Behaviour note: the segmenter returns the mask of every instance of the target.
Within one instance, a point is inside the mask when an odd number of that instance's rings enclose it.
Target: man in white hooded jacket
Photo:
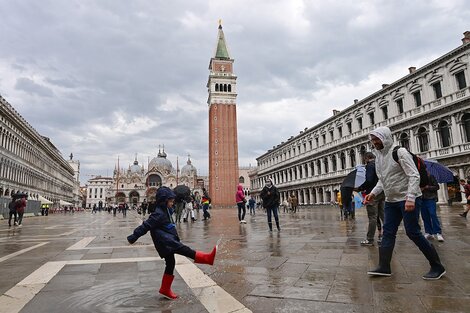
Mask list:
[[[407,235],[421,251],[431,265],[431,270],[422,277],[426,280],[436,280],[441,278],[446,272],[433,245],[422,234],[419,224],[419,220],[421,204],[420,175],[411,155],[405,148],[397,149],[398,163],[394,160],[392,155],[394,146],[390,129],[386,127],[378,127],[370,133],[370,139],[375,149],[376,161],[376,170],[379,181],[370,193],[365,198],[366,204],[383,191],[386,197],[384,211],[385,217],[382,242],[379,248],[379,266],[374,270],[368,272],[369,275],[378,276],[391,276],[391,269],[390,264],[398,228],[403,218],[405,230]]]

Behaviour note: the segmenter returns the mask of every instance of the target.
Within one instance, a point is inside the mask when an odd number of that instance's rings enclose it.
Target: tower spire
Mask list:
[[[222,27],[222,21],[223,20],[219,19],[219,23],[217,41],[216,49],[214,58],[219,59],[226,59],[226,60],[230,59],[230,57],[229,53],[225,39],[224,33]]]

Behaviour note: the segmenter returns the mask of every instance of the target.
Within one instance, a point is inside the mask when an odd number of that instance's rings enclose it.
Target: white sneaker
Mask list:
[[[434,236],[430,234],[426,233],[424,235],[427,240],[433,240],[434,238]]]
[[[442,234],[438,233],[436,235],[436,239],[440,242],[444,242],[444,238],[443,238]]]
[[[246,224],[246,222],[247,221],[243,220],[240,222]]]

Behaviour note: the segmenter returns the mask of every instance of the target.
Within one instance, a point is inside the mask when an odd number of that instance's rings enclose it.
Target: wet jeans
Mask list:
[[[244,202],[237,202],[238,212],[238,217],[239,221],[240,221],[244,220],[246,212],[246,207]]]
[[[440,235],[441,231],[441,228],[439,220],[437,216],[436,209],[436,200],[432,199],[423,199],[422,202],[421,215],[426,233],[434,235],[439,233]]]
[[[424,236],[421,231],[419,223],[419,218],[422,201],[420,196],[415,201],[415,209],[410,212],[405,212],[405,201],[395,202],[385,202],[385,219],[383,227],[383,236],[381,246],[383,248],[389,248],[393,249],[395,245],[396,235],[401,222],[403,219],[405,230],[407,235],[414,243],[425,255],[431,251],[432,247],[428,240]]]
[[[275,220],[278,224],[279,220],[278,215],[278,207],[276,206],[277,207],[267,208],[266,207],[267,213],[268,224],[272,224],[272,221],[271,212],[273,213]]]

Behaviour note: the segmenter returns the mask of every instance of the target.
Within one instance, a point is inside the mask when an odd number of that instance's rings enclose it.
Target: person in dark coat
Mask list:
[[[272,231],[272,224],[271,215],[273,212],[278,231],[280,231],[278,212],[280,201],[280,196],[279,192],[275,186],[270,178],[266,178],[265,185],[260,194],[263,202],[261,203],[265,209],[266,207],[269,230]]]
[[[14,198],[12,198],[12,199],[8,206],[9,208],[9,218],[8,223],[10,228],[11,226],[11,222],[13,216],[14,218],[14,224],[16,227],[17,223],[17,217],[16,202]]]
[[[173,218],[173,207],[176,195],[169,187],[161,187],[157,190],[156,197],[156,209],[143,224],[136,228],[133,233],[126,238],[131,245],[136,242],[138,238],[144,235],[149,231],[153,241],[155,248],[160,256],[165,259],[166,264],[161,286],[159,293],[169,299],[176,299],[177,295],[170,289],[174,278],[175,259],[174,255],[179,254],[194,259],[195,263],[206,264],[213,265],[217,249],[216,245],[210,253],[205,253],[200,251],[196,251],[185,245],[180,241]]]
[[[366,246],[370,246],[374,245],[374,240],[376,228],[380,225],[380,220],[383,224],[384,218],[384,213],[385,195],[383,192],[373,198],[375,199],[366,204],[366,208],[368,217],[368,226],[367,235],[366,239],[360,242],[361,245]],[[371,152],[366,152],[364,156],[366,163],[365,170],[366,168],[366,179],[363,184],[359,186],[357,190],[369,194],[377,184],[378,178],[375,167],[375,155]],[[379,230],[379,238],[378,242],[382,242],[381,241],[382,236]]]

